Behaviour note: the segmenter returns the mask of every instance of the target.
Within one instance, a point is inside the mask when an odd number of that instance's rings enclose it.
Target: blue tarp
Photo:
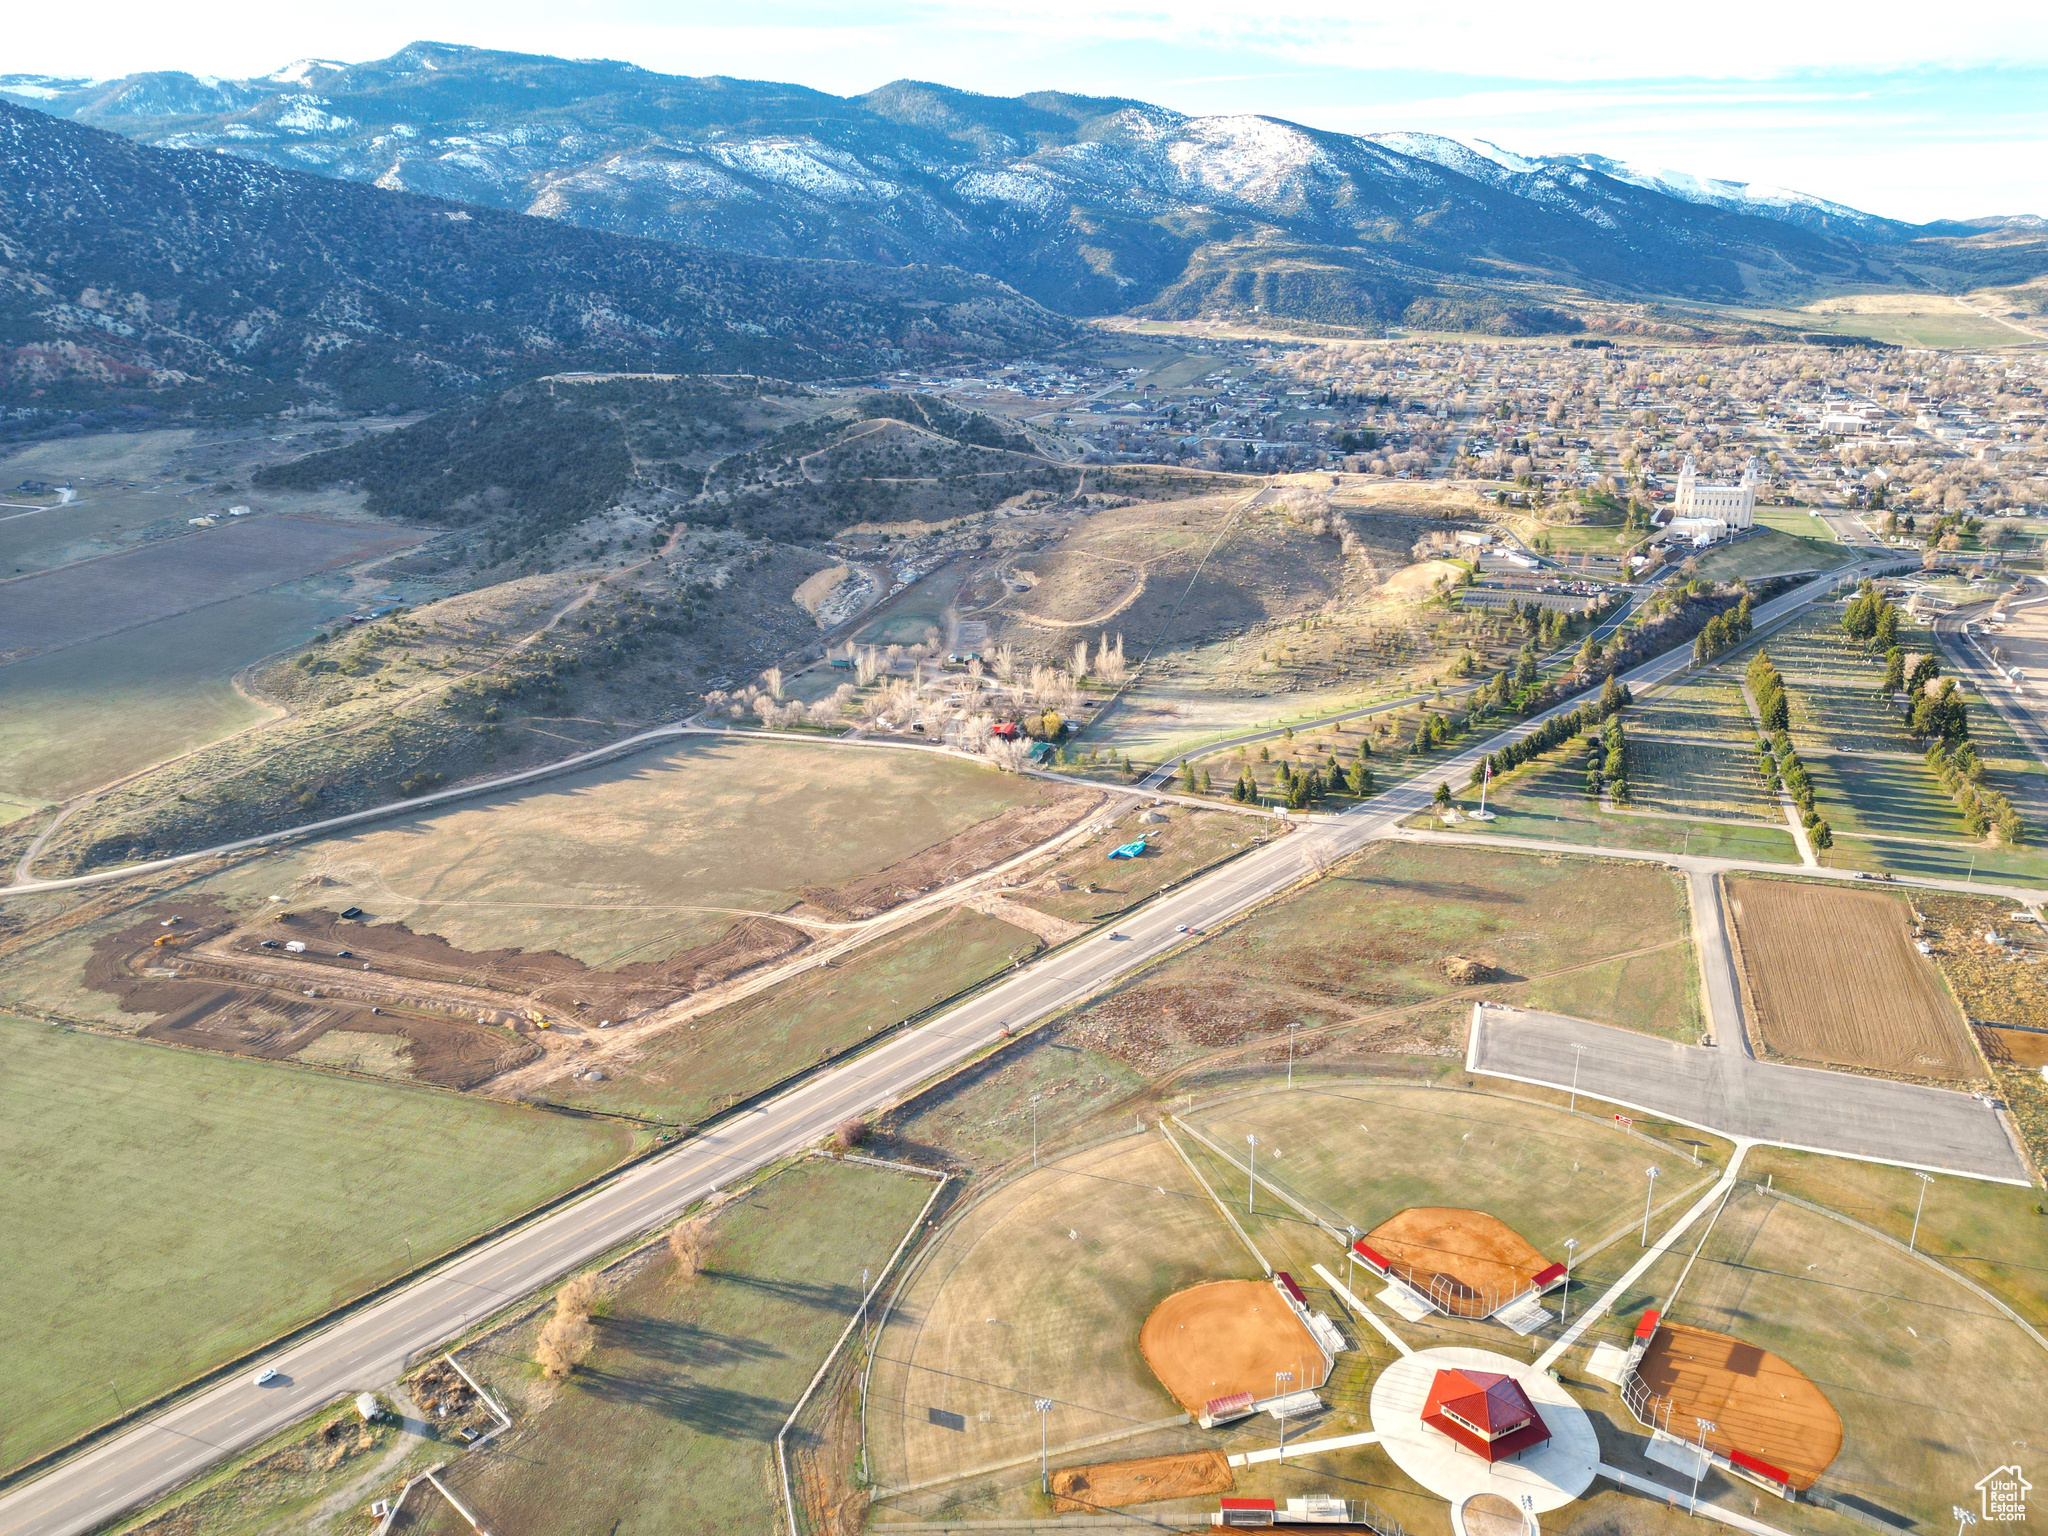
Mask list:
[[[1141,839],[1115,848],[1107,855],[1111,859],[1132,859],[1140,857],[1147,849],[1146,839]]]

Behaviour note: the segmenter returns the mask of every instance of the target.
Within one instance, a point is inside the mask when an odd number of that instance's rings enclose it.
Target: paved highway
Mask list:
[[[0,1536],[62,1536],[87,1531],[350,1392],[388,1383],[408,1360],[593,1257],[676,1216],[704,1194],[825,1137],[838,1122],[882,1108],[996,1042],[1005,1032],[1057,1013],[1186,941],[1180,927],[1205,928],[1270,898],[1339,856],[1363,846],[1428,804],[1434,781],[1461,782],[1481,755],[1537,728],[1545,714],[1454,756],[1340,817],[1305,819],[1299,831],[1187,884],[1128,919],[1120,932],[1090,934],[926,1024],[799,1085],[757,1109],[628,1170],[581,1199],[444,1264],[398,1293],[347,1316],[271,1360],[285,1378],[267,1388],[253,1387],[246,1373],[180,1402],[0,1498]],[[1833,575],[1808,584],[1756,610],[1759,631],[1790,618],[1836,585]],[[1626,674],[1632,688],[1648,687],[1686,669],[1690,648],[1682,648]]]

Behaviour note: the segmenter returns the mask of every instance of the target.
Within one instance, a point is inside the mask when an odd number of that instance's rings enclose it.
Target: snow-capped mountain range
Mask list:
[[[1066,314],[1252,308],[1335,322],[1386,322],[1422,302],[1492,328],[1544,327],[1559,317],[1512,296],[1531,281],[1602,294],[1752,297],[1826,281],[1893,281],[1904,244],[1971,231],[1913,229],[1798,193],[1641,168],[1595,155],[1521,157],[1485,143],[1421,134],[1341,135],[1258,115],[1191,117],[1138,101],[1047,93],[997,99],[906,80],[848,99],[787,84],[661,75],[623,63],[555,59],[420,42],[369,64],[306,59],[262,78],[235,81],[163,72],[103,81],[0,75],[0,98],[162,147],[225,153],[321,175],[526,213],[598,229],[749,254],[808,256],[896,265],[936,261],[990,274]]]

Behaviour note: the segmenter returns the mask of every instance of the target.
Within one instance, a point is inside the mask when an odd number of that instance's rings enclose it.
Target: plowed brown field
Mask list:
[[[1799,1060],[1951,1081],[1977,1079],[1984,1074],[1957,1008],[1932,962],[1914,948],[1910,908],[1902,895],[1776,880],[1739,878],[1726,883],[1751,1027],[1772,1054]]]

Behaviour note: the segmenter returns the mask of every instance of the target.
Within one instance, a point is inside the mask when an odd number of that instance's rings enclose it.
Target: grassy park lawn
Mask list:
[[[863,1270],[879,1274],[933,1190],[930,1179],[811,1158],[779,1172],[718,1213],[704,1269],[692,1279],[681,1279],[662,1247],[623,1264],[608,1278],[609,1295],[596,1320],[597,1344],[586,1363],[560,1387],[544,1381],[530,1361],[539,1318],[491,1336],[465,1352],[463,1364],[506,1401],[516,1427],[500,1443],[460,1464],[448,1479],[453,1492],[499,1536],[579,1531],[618,1536],[689,1536],[776,1530],[782,1507],[774,1467],[774,1438],[858,1306]],[[429,1517],[408,1530],[466,1536],[471,1528],[443,1503],[432,1501]]]
[[[1562,749],[1497,781],[1488,806],[1498,814],[1493,823],[1461,822],[1457,831],[1529,838],[1595,847],[1611,847],[1798,864],[1798,851],[1789,830],[1705,819],[1608,813],[1586,795],[1582,757]],[[1477,806],[1477,791],[1459,792],[1458,803],[1467,810]]]
[[[15,1465],[271,1338],[612,1166],[635,1145],[625,1128],[449,1094],[95,1036],[0,1015],[10,1069],[0,1084],[0,1164],[7,1174],[9,1274],[0,1319],[15,1356],[0,1386],[0,1463]]]
[[[546,1097],[561,1103],[670,1121],[693,1122],[905,1019],[1038,952],[1037,938],[1003,921],[966,909],[957,909],[876,940],[828,966],[814,968],[764,992],[673,1027],[650,1042],[643,1053],[601,1084],[571,1079],[548,1086]]]
[[[1067,921],[1087,923],[1114,917],[1170,885],[1283,833],[1282,823],[1235,812],[1197,810],[1169,804],[1153,812],[1168,818],[1160,823],[1141,822],[1142,812],[1127,813],[1108,828],[1074,843],[1023,890],[1013,893],[1010,899]],[[1109,851],[1144,837],[1148,850],[1138,858],[1109,860]]]
[[[1765,795],[1756,768],[1756,735],[1744,707],[1737,674],[1724,667],[1692,674],[1676,684],[1647,694],[1625,717],[1631,762],[1631,785],[1636,806],[1681,815],[1737,818],[1768,822],[1780,819],[1777,804]]]

